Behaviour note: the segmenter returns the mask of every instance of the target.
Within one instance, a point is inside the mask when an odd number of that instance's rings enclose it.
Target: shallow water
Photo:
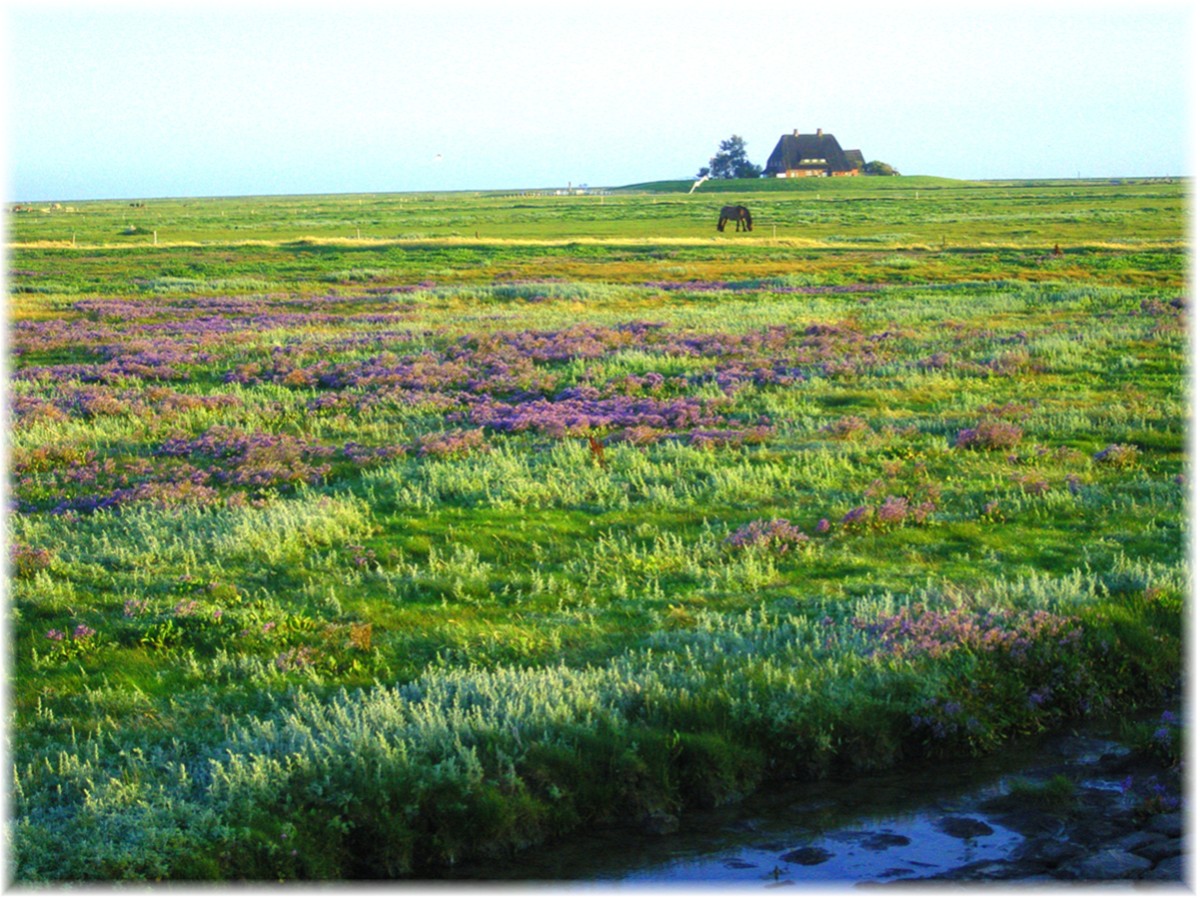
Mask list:
[[[645,888],[711,884],[715,887],[811,887],[817,884],[844,887],[936,875],[979,860],[1007,858],[1022,842],[1022,837],[978,810],[979,801],[1006,792],[1015,779],[1035,777],[1037,770],[1071,761],[1091,761],[1120,746],[1100,736],[1024,743],[980,761],[936,765],[916,771],[771,788],[733,808],[684,814],[678,833],[651,837],[635,829],[608,829],[527,853],[517,863],[482,866],[457,873],[456,878],[510,882],[573,883],[573,888]],[[1092,787],[1119,792],[1121,785],[1096,782]]]

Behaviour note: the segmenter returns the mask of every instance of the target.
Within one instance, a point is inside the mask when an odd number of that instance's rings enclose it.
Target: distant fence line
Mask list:
[[[561,188],[557,189],[544,189],[503,192],[487,192],[486,196],[505,198],[544,197],[557,196],[607,196],[611,194],[611,190],[604,188]]]

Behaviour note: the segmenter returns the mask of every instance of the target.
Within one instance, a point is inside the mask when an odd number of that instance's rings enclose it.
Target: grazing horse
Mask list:
[[[744,223],[746,231],[752,231],[752,220],[750,212],[746,207],[740,206],[726,206],[721,209],[717,227],[718,231],[724,232],[726,222],[733,219],[736,223],[736,230],[740,232]]]

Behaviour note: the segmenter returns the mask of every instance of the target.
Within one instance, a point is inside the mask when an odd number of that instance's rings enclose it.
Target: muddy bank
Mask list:
[[[943,881],[1004,881],[1013,882],[1059,880],[1092,882],[1157,881],[1182,883],[1191,873],[1185,841],[1181,773],[1140,758],[1122,745],[1093,738],[1061,738],[1047,748],[1060,752],[1065,762],[1029,768],[1021,773],[1019,782],[1009,782],[1007,788],[968,804],[969,815],[963,820],[982,830],[1004,827],[1021,838],[1004,854],[988,855],[924,878]],[[970,830],[960,835],[966,843],[973,839]],[[900,880],[922,880],[916,872]]]

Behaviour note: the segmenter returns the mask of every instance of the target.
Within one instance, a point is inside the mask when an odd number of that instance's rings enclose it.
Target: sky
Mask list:
[[[782,134],[824,132],[903,173],[975,179],[1194,176],[1193,67],[1197,19],[1190,2],[911,2],[835,4],[603,0],[598,3],[442,0],[385,4],[357,2],[38,2],[7,2],[3,22],[6,199],[10,201],[543,188],[571,185],[612,186],[694,177],[732,134],[744,138],[749,159],[762,166]]]

